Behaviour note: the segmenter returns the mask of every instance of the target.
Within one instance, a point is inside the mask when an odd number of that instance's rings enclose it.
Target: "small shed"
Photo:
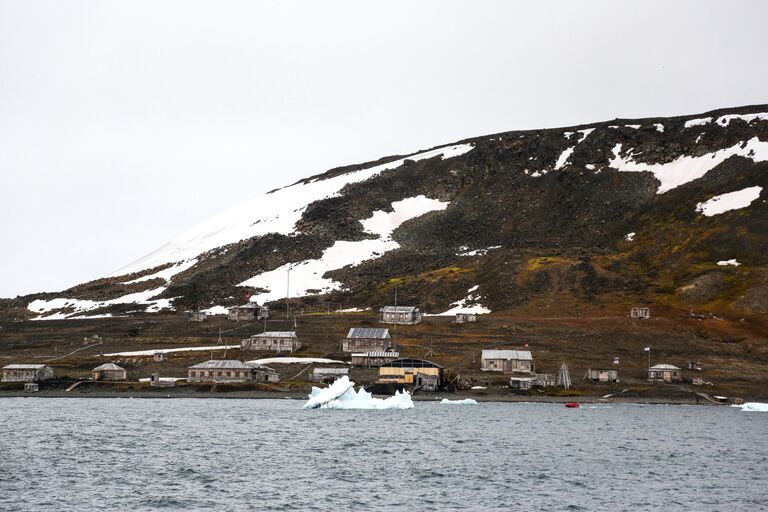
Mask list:
[[[272,331],[254,335],[248,338],[241,340],[241,350],[248,351],[287,352],[291,353],[301,349],[301,344],[298,339],[295,331]]]
[[[630,317],[640,319],[650,319],[650,309],[647,307],[631,307]]]
[[[617,369],[588,369],[585,375],[584,379],[593,381],[602,382],[619,382]]]
[[[211,360],[188,367],[188,373],[187,382],[194,383],[245,383],[253,381],[253,368],[238,360]]]
[[[2,368],[2,382],[37,382],[53,378],[53,368],[44,364],[11,364]]]
[[[514,390],[530,390],[535,383],[536,379],[535,377],[527,376],[511,376],[509,383],[509,387]]]
[[[232,321],[252,321],[265,319],[269,317],[269,312],[267,308],[252,302],[242,305],[233,307],[228,310],[228,319]]]
[[[27,392],[38,392],[39,390],[39,384],[35,382],[28,382],[24,384],[24,391]]]
[[[535,379],[533,385],[541,387],[554,387],[556,384],[556,377],[554,374],[542,373],[535,373]]]
[[[648,378],[649,382],[658,382],[673,383],[677,384],[682,383],[682,369],[670,364],[657,364],[650,367],[648,371]]]
[[[409,358],[401,358],[389,362],[380,366],[379,371],[379,377],[376,382],[382,384],[397,384],[417,387],[421,386],[424,390],[436,390],[441,386],[443,377],[443,367],[431,361]]]
[[[319,367],[313,369],[310,377],[311,381],[316,382],[331,383],[341,377],[349,374],[349,367]]]
[[[481,355],[481,371],[496,371],[506,373],[522,372],[525,373],[533,373],[535,369],[531,351],[525,350],[496,349],[484,349]]]
[[[473,313],[456,313],[454,323],[462,323],[477,322],[477,314]]]
[[[186,314],[188,321],[195,322],[202,322],[207,321],[208,317],[207,313],[202,311],[187,311]]]
[[[342,342],[342,352],[386,352],[391,346],[391,337],[388,328],[368,328],[354,327],[349,330],[346,338]]]
[[[380,309],[381,317],[380,321],[383,323],[407,325],[414,325],[421,322],[421,314],[419,308],[411,306],[386,306]]]
[[[353,366],[364,367],[377,367],[390,362],[400,357],[400,353],[391,351],[380,351],[376,352],[351,353],[351,363]]]
[[[96,367],[92,371],[92,380],[101,380],[114,381],[127,380],[127,373],[125,369],[113,363],[106,363]]]
[[[277,383],[281,381],[280,375],[277,371],[270,367],[251,362],[247,362],[244,364],[252,369],[252,381],[262,383]]]
[[[161,352],[157,352],[153,353],[153,361],[156,362],[162,362],[166,359],[165,353]]]

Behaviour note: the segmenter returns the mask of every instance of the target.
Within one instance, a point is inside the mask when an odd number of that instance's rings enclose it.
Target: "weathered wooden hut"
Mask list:
[[[313,369],[310,377],[311,381],[316,382],[331,383],[341,377],[349,374],[349,367],[317,367]]]
[[[421,314],[419,308],[411,306],[386,306],[380,309],[382,323],[409,325],[414,325],[421,322]]]
[[[2,382],[37,382],[53,378],[53,368],[44,364],[10,364],[2,368]]]
[[[252,369],[252,381],[262,383],[277,383],[281,381],[280,375],[277,371],[270,367],[251,362],[247,362],[244,364]]]
[[[533,373],[535,368],[531,352],[527,350],[491,349],[484,349],[481,355],[481,371],[496,371],[506,373],[513,373],[517,372],[526,373]]]
[[[351,356],[351,363],[353,366],[364,367],[378,367],[401,357],[399,352],[385,351],[376,352],[352,353]]]
[[[585,380],[590,380],[600,382],[619,382],[617,369],[588,369],[585,375]]]
[[[462,323],[477,322],[477,315],[474,313],[456,313],[454,323]]]
[[[391,346],[391,337],[388,328],[370,328],[354,327],[349,330],[346,338],[342,342],[342,351],[347,352],[383,352],[388,350]]]
[[[239,306],[232,307],[228,311],[228,319],[232,321],[252,321],[265,319],[269,317],[269,312],[267,308],[252,302]]]
[[[630,317],[640,319],[650,319],[650,309],[647,307],[631,307]]]
[[[161,352],[156,352],[154,353],[153,354],[153,361],[156,362],[162,362],[164,361],[166,357],[165,353]]]
[[[415,388],[420,388],[426,391],[433,391],[439,389],[442,384],[443,374],[443,367],[433,362],[424,360],[409,358],[401,358],[389,362],[380,366],[379,371],[379,377],[376,382],[380,384],[394,384],[406,386],[412,386]]]
[[[248,338],[241,340],[241,350],[248,351],[288,352],[291,353],[301,349],[301,344],[298,339],[295,331],[272,331],[254,335]]]
[[[198,383],[245,383],[253,381],[253,368],[238,360],[211,360],[188,367],[188,373],[187,382]]]
[[[127,379],[127,371],[123,368],[113,363],[106,363],[96,367],[92,371],[92,380],[99,380],[118,381]]]
[[[527,390],[531,389],[533,385],[535,385],[536,378],[531,376],[522,376],[519,375],[510,377],[509,386],[511,389],[518,390]]]
[[[656,364],[658,365],[651,366],[648,371],[648,378],[649,382],[659,382],[674,383],[678,384],[682,382],[682,369],[670,364]]]
[[[208,317],[207,313],[202,311],[187,311],[186,314],[188,321],[195,322],[202,322],[207,321]]]

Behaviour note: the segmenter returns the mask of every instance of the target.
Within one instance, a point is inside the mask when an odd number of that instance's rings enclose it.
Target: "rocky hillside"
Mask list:
[[[63,291],[0,301],[0,315],[19,318],[60,318],[202,308],[220,312],[221,307],[252,300],[277,306],[289,295],[294,307],[308,309],[377,307],[391,299],[396,287],[400,303],[420,305],[424,312],[442,313],[464,309],[483,312],[532,307],[646,303],[744,315],[768,313],[768,105],[719,110],[694,116],[601,122],[566,128],[510,132],[469,139],[434,149],[331,170],[260,196],[187,231],[153,253],[113,275]]]

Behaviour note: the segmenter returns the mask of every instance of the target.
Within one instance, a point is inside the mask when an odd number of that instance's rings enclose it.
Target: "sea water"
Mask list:
[[[649,510],[765,510],[768,505],[768,413],[747,413],[731,407],[702,406],[586,405],[577,410],[554,404],[484,403],[471,407],[446,407],[434,402],[418,402],[409,410],[302,410],[303,400],[172,399],[0,398],[0,511],[82,510],[203,510],[214,511],[289,510],[294,511],[595,510],[626,511]]]

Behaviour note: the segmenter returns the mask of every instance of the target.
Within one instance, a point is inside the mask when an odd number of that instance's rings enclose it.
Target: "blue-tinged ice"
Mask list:
[[[359,390],[355,391],[353,382],[345,375],[326,388],[313,387],[307,402],[302,408],[307,409],[323,408],[328,409],[410,409],[414,406],[410,393],[396,391],[395,395],[385,399],[375,398],[361,387]]]

